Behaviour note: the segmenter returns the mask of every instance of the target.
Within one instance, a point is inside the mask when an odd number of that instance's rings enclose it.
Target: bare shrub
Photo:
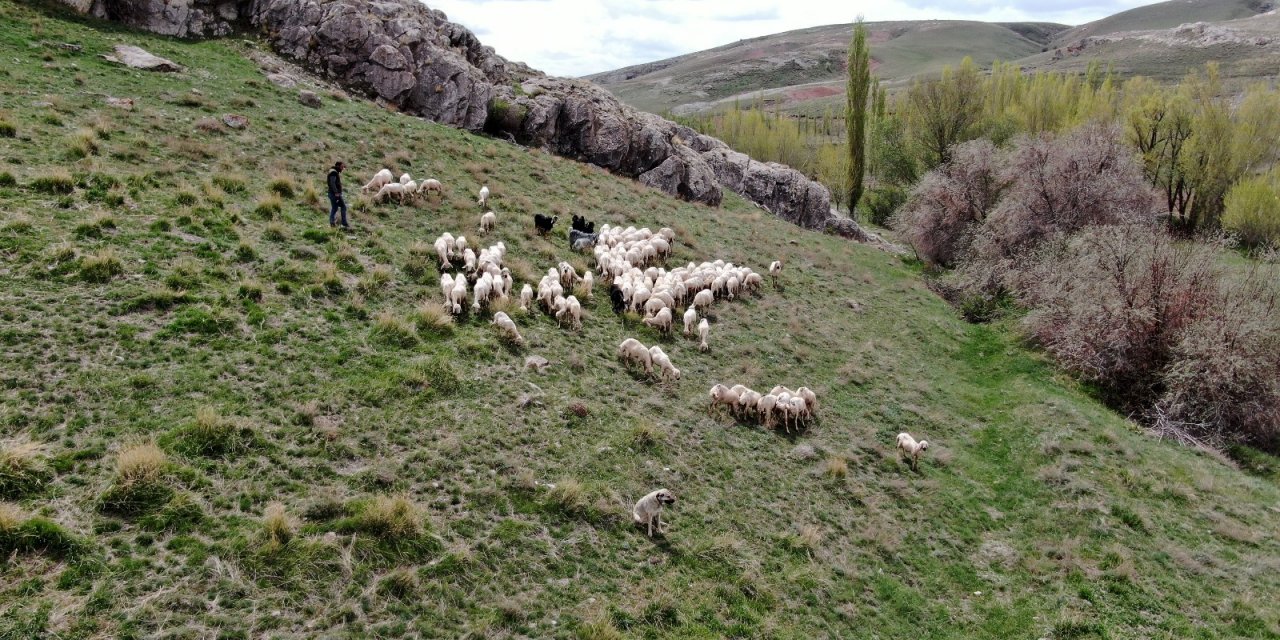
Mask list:
[[[907,240],[921,257],[929,263],[948,268],[954,267],[963,256],[971,240],[973,227],[984,220],[1007,185],[1005,178],[1001,177],[1001,158],[995,146],[988,140],[978,140],[958,145],[953,152],[953,160],[932,171],[914,188],[909,199],[895,219],[895,226],[904,231]]]
[[[1092,124],[1077,130],[1060,139],[1048,134],[1020,138],[1003,169],[1003,178],[1009,186],[986,222],[977,247],[984,261],[1011,258],[1055,235],[1069,233],[1092,226],[1121,224],[1151,220],[1157,205],[1154,194],[1146,182],[1137,159],[1115,126]]]
[[[1014,290],[1020,302],[1032,310],[1023,323],[1032,338],[1057,358],[1060,364],[1087,381],[1097,383],[1105,395],[1120,406],[1131,411],[1144,411],[1161,393],[1161,373],[1171,362],[1182,331],[1199,317],[1214,300],[1217,275],[1211,251],[1204,246],[1178,245],[1164,232],[1148,226],[1130,225],[1114,227],[1094,227],[1054,248],[1043,248],[1033,266],[1023,272]]]

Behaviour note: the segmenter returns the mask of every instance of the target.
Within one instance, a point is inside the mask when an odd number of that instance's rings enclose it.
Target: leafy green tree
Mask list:
[[[868,96],[872,85],[870,69],[870,56],[866,28],[860,16],[855,24],[848,56],[848,75],[846,109],[848,160],[848,205],[851,212],[862,196],[866,166],[866,129]]]

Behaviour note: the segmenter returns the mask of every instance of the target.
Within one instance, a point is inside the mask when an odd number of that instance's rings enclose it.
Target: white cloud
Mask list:
[[[959,19],[993,21],[1039,21],[1079,24],[1150,2],[1150,0],[887,0],[834,3],[829,0],[574,0],[430,0],[425,4],[444,11],[452,21],[465,25],[505,57],[557,75],[578,76],[656,60],[727,44],[743,39],[814,26],[851,22],[861,13],[868,21],[923,19]],[[843,8],[833,11],[833,4]]]

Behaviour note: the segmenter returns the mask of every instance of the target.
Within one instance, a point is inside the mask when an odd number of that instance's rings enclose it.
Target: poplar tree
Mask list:
[[[850,212],[854,210],[862,194],[865,165],[867,100],[871,85],[870,58],[866,29],[861,15],[855,23],[848,58],[848,76],[846,112],[848,155],[848,205]]]

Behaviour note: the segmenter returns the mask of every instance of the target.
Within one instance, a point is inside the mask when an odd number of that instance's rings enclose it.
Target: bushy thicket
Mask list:
[[[1223,227],[1236,235],[1242,245],[1250,249],[1255,249],[1280,246],[1280,167],[1268,175],[1244,179],[1235,185],[1226,195]]]
[[[1114,126],[1094,124],[1061,137],[1046,133],[1017,139],[1005,153],[986,140],[956,145],[950,160],[924,177],[895,221],[923,259],[956,271],[941,281],[941,288],[968,311],[1005,296],[1029,310],[1022,324],[1029,338],[1055,357],[1064,368],[1094,385],[1110,404],[1185,439],[1216,444],[1247,443],[1274,450],[1280,447],[1280,323],[1275,312],[1278,287],[1264,278],[1231,278],[1220,270],[1219,247],[1209,242],[1176,241],[1157,221],[1158,202],[1136,158]]]

